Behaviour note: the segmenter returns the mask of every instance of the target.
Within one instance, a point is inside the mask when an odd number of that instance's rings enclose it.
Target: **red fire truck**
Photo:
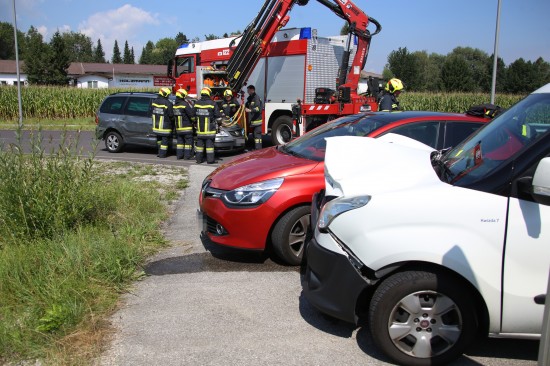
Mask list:
[[[378,90],[378,80],[370,80],[371,84],[367,86],[367,80],[361,80],[360,74],[365,64],[371,37],[380,31],[381,27],[374,19],[368,17],[349,0],[335,0],[336,5],[327,0],[317,0],[348,22],[350,33],[346,36],[321,37],[317,35],[317,30],[309,27],[301,28],[281,29],[288,21],[288,13],[295,4],[306,5],[309,0],[267,0],[258,15],[240,36],[185,44],[178,48],[174,60],[169,63],[168,75],[174,79],[174,89],[185,88],[192,97],[204,86],[210,87],[216,99],[228,88],[244,96],[244,85],[254,85],[257,93],[265,102],[263,133],[271,133],[273,144],[281,144],[331,119],[368,110],[377,110],[375,94]],[[369,21],[376,25],[376,31],[371,35],[367,28]],[[350,67],[349,61],[352,56],[353,61]]]

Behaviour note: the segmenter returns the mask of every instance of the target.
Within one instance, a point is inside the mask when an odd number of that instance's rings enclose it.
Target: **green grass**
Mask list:
[[[96,129],[95,117],[81,117],[83,118],[61,119],[54,119],[32,118],[24,119],[22,127],[25,130],[36,130],[40,129],[45,130],[70,130],[93,131]],[[14,120],[4,121],[0,121],[0,129],[15,129],[19,127],[19,123],[18,118]]]
[[[33,154],[23,154],[17,146],[12,149],[0,149],[0,363],[39,359],[45,364],[68,365],[87,364],[98,353],[109,330],[104,321],[115,309],[120,295],[131,282],[143,276],[141,266],[147,257],[167,244],[159,230],[161,221],[167,217],[166,202],[178,198],[179,190],[186,185],[186,171],[173,166],[167,175],[174,180],[163,183],[153,179],[158,173],[155,167],[124,163],[101,163],[95,161],[93,155],[82,159],[76,148],[65,141],[57,153],[48,155],[41,151],[38,138],[32,142]]]

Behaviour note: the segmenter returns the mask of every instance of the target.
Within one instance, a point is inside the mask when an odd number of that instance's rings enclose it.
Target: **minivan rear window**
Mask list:
[[[113,97],[106,98],[106,99],[100,108],[100,112],[102,113],[117,114],[121,114],[124,103],[127,97],[123,96],[115,96]]]

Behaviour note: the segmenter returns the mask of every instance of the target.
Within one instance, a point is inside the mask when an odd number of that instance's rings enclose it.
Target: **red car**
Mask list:
[[[378,137],[388,133],[400,134],[422,142],[438,150],[456,145],[489,120],[464,114],[408,111],[404,112],[373,112],[347,116],[331,121],[284,145],[267,148],[247,154],[218,168],[205,178],[199,199],[200,213],[204,221],[204,230],[213,242],[224,246],[261,251],[271,247],[278,257],[288,264],[297,265],[301,263],[305,245],[309,237],[310,207],[313,194],[324,188],[324,156],[327,137],[347,135]],[[350,156],[349,159],[361,159],[361,156]]]

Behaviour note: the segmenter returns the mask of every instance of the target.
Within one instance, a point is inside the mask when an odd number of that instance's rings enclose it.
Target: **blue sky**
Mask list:
[[[134,50],[137,58],[148,39],[154,42],[165,37],[173,37],[180,31],[190,38],[199,37],[203,40],[206,34],[220,35],[243,29],[256,15],[263,4],[263,0],[206,0],[198,1],[184,0],[164,1],[138,0],[134,1],[104,0],[89,1],[75,0],[15,0],[18,30],[26,32],[33,24],[48,40],[55,31],[79,31],[91,37],[94,45],[100,37],[107,59],[111,56],[115,38],[122,49],[126,40]],[[355,4],[382,24],[382,32],[373,38],[365,70],[381,73],[390,52],[404,46],[411,52],[424,50],[430,53],[447,54],[457,46],[479,48],[489,54],[493,54],[498,0],[377,0],[354,0]],[[521,57],[533,61],[540,57],[550,63],[550,0],[501,0],[499,54],[507,65]],[[310,0],[309,4],[302,7],[296,5],[290,14],[291,19],[287,27],[298,27],[309,26],[317,29],[320,36],[338,35],[344,22],[315,0]],[[0,0],[0,21],[13,22],[13,0]]]

